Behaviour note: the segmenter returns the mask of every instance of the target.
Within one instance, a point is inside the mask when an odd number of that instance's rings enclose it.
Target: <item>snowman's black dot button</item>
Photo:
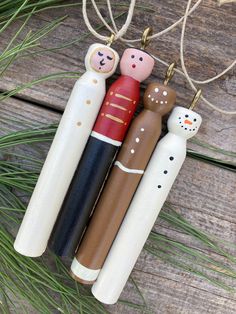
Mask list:
[[[173,158],[175,157],[171,156],[168,158],[172,161],[175,159]]]
[[[164,174],[167,174],[169,172],[166,170],[164,170]]]
[[[184,129],[187,130],[187,128]]]
[[[178,118],[181,119],[181,117]]]
[[[188,118],[190,116],[186,114],[185,117]]]
[[[161,188],[161,185],[156,186],[159,188]]]
[[[182,126],[181,126],[182,128],[184,127]]]

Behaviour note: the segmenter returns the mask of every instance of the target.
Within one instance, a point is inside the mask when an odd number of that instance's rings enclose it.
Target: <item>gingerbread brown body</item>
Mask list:
[[[167,86],[155,83],[151,83],[146,90],[144,96],[144,109],[138,117],[134,119],[111,172],[104,189],[95,209],[92,219],[82,241],[76,256],[79,263],[88,268],[96,270],[101,268],[103,264],[133,196],[135,192],[161,133],[161,126],[162,116],[171,110],[174,104],[176,96],[174,91]]]

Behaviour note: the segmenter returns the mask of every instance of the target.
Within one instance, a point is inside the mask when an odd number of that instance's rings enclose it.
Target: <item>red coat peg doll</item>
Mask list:
[[[71,184],[54,228],[49,244],[50,249],[56,254],[60,256],[73,256],[87,224],[91,213],[104,183],[106,177],[114,159],[118,149],[123,140],[139,101],[140,93],[140,83],[144,80],[151,74],[154,64],[153,58],[144,50],[131,48],[125,50],[120,62],[121,75],[111,86],[108,91],[104,100],[92,132]]]

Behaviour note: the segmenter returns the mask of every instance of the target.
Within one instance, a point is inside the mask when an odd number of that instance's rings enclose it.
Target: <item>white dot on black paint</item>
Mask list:
[[[175,159],[173,158],[175,157],[171,156],[168,158],[172,161]]]
[[[161,185],[156,186],[159,188],[161,188]]]

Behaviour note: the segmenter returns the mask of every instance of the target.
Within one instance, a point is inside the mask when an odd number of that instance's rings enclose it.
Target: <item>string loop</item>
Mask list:
[[[127,31],[132,20],[134,10],[136,2],[136,0],[131,0],[126,20],[125,22],[119,31],[118,30],[116,26],[114,27],[115,23],[113,23],[113,25],[114,29],[111,28],[102,16],[96,4],[95,0],[91,0],[91,1],[96,12],[98,16],[104,25],[109,31],[110,32],[114,34],[114,40],[117,40],[124,36]],[[92,26],[88,18],[87,11],[87,0],[83,0],[82,7],[82,11],[84,20],[87,27],[92,34],[99,39],[106,42],[110,39],[108,38],[110,37],[99,34]],[[111,19],[114,21],[111,9],[111,6],[109,2],[108,10],[109,9]],[[108,0],[106,1],[111,2]]]
[[[225,69],[221,72],[215,76],[205,80],[197,80],[190,77],[186,68],[184,58],[184,38],[186,27],[187,19],[199,6],[203,0],[199,0],[191,7],[192,0],[188,0],[184,15],[178,20],[174,23],[165,29],[148,37],[149,40],[157,38],[165,34],[175,28],[182,22],[182,27],[180,43],[180,58],[182,71],[175,68],[173,71],[185,77],[189,84],[192,89],[196,92],[198,90],[194,84],[204,85],[212,82],[221,77],[234,67],[236,63],[236,59]],[[135,6],[136,0],[131,0],[126,20],[124,24],[120,30],[117,28],[112,11],[110,0],[106,0],[110,18],[112,25],[112,27],[108,25],[108,24],[102,16],[96,4],[96,0],[91,0],[94,8],[98,16],[103,24],[114,36],[114,40],[120,40],[126,43],[128,46],[133,47],[132,43],[139,42],[142,40],[140,38],[134,39],[125,39],[124,36],[128,29],[132,20],[132,18]],[[104,36],[96,32],[90,23],[87,14],[87,0],[83,0],[83,4],[82,9],[85,23],[92,34],[96,37],[103,41],[109,41],[109,36]],[[232,115],[236,115],[236,111],[227,111],[220,108],[214,105],[201,95],[201,100],[210,107],[215,110],[223,114]],[[169,65],[166,62],[154,55],[152,55],[154,59],[167,66]]]

